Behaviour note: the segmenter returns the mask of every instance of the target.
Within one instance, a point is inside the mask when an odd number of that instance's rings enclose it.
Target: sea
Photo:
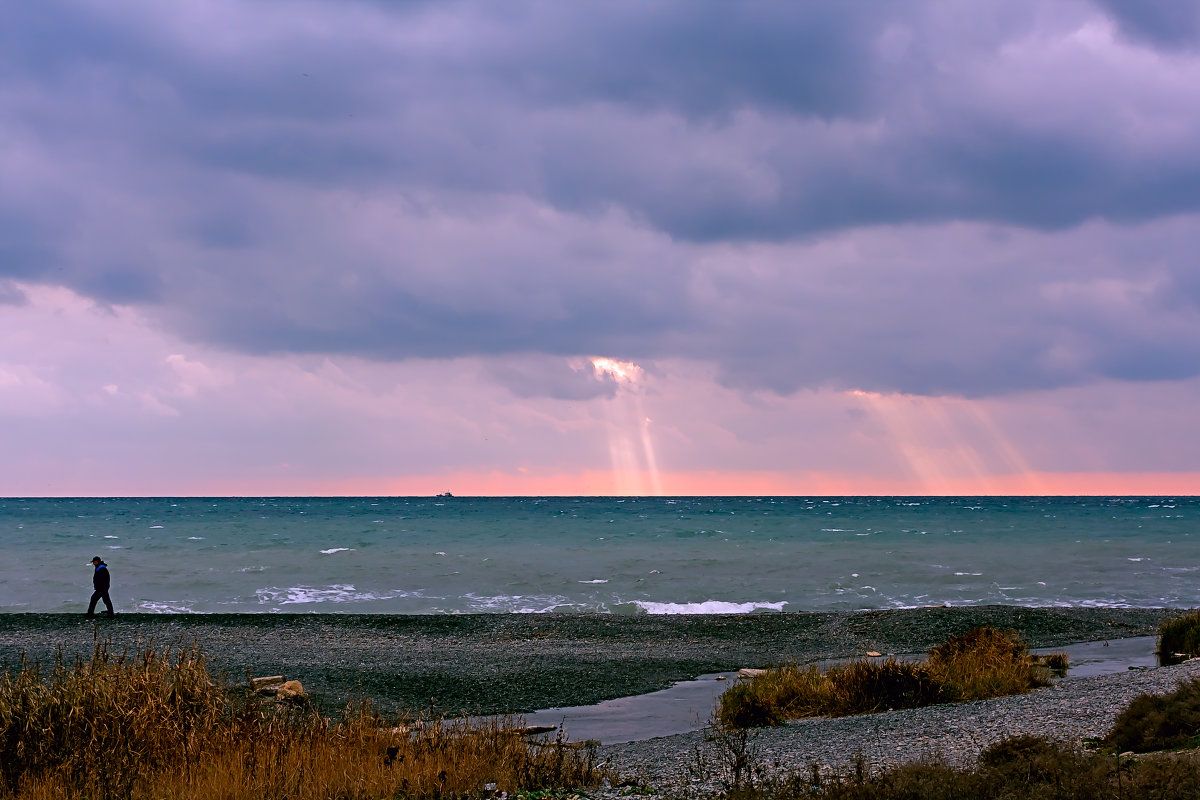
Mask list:
[[[1200,607],[1200,497],[537,497],[489,498],[443,497],[263,498],[0,498],[0,612],[81,612],[91,595],[92,556],[102,556],[112,575],[111,595],[118,613],[362,613],[409,614],[515,613],[699,614],[879,609],[992,604],[1091,607]]]

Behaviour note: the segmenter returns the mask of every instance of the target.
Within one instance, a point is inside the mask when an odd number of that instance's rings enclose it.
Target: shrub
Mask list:
[[[1023,736],[999,742],[983,752],[975,768],[955,768],[937,761],[924,761],[891,767],[873,774],[861,763],[852,774],[828,776],[810,768],[743,783],[738,791],[728,791],[722,796],[731,800],[941,800],[1095,800],[1102,797],[1129,800],[1200,800],[1200,763],[1191,759],[1155,757],[1132,759],[1105,754],[1085,753],[1069,745],[1038,737]],[[743,770],[758,774],[760,764],[742,764]]]
[[[1195,742],[1200,734],[1200,679],[1181,684],[1173,693],[1165,695],[1144,694],[1137,697],[1119,714],[1112,729],[1104,740],[1105,744],[1119,751],[1147,752],[1174,748]]]
[[[1048,668],[1057,673],[1065,673],[1069,665],[1069,656],[1065,653],[1062,652],[1058,653],[1053,653],[1045,655],[1041,662]]]
[[[718,721],[726,727],[740,729],[773,726],[781,723],[783,719],[776,704],[766,700],[763,687],[746,682],[740,682],[733,685],[721,695],[717,712]]]
[[[828,674],[831,685],[829,706],[814,713],[840,716],[923,706],[941,702],[943,698],[942,689],[924,665],[889,658],[881,662],[856,661],[831,669]]]
[[[759,727],[779,724],[788,719],[812,716],[844,716],[890,709],[918,707],[940,701],[940,689],[921,665],[890,658],[882,662],[856,661],[833,667],[823,674],[815,666],[801,667],[793,665],[769,670],[747,681],[738,681],[720,696],[717,712],[718,724],[731,728]]]
[[[810,716],[841,716],[1022,693],[1049,683],[1047,668],[1031,662],[1027,647],[1011,632],[1003,632],[990,628],[979,628],[936,647],[925,662],[857,660],[820,672],[814,665],[802,668],[794,665],[772,669],[731,687],[720,698],[716,717],[721,724],[730,727],[773,725],[784,720]]]
[[[1200,655],[1200,609],[1174,619],[1166,620],[1160,625],[1158,650],[1160,659],[1163,663],[1176,663],[1183,658],[1188,658]]]
[[[989,627],[975,629],[960,637],[953,637],[931,651],[927,667],[948,700],[965,701],[1023,693],[1038,687],[1049,685],[1047,670],[1030,661],[1027,646],[1017,638],[1015,632],[1005,632]]]

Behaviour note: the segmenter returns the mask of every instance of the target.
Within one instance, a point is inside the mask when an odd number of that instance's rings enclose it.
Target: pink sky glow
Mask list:
[[[960,479],[929,485],[917,481],[864,479],[860,476],[810,473],[705,472],[664,474],[657,477],[664,496],[1014,496],[1018,495],[1101,496],[1200,496],[1200,473],[1066,474],[1035,473]],[[456,496],[644,496],[652,492],[634,487],[649,487],[653,481],[649,475],[616,475],[608,470],[571,475],[480,474],[460,472],[437,476],[332,480],[307,482],[283,480],[250,484],[214,481],[191,487],[190,496],[429,496],[452,490]],[[105,496],[128,494],[114,489]]]

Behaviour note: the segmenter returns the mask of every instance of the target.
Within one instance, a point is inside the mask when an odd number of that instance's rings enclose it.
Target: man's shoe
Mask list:
[[[103,616],[107,618],[111,618],[115,616],[113,611],[104,611]]]

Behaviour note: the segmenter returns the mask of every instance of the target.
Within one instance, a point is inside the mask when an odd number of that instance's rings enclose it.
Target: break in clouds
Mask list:
[[[1195,2],[743,3],[545,2],[78,2],[7,3],[0,23],[0,304],[20,304],[22,285],[60,285],[105,304],[132,305],[174,335],[244,353],[346,354],[384,361],[505,355],[513,366],[495,375],[524,392],[573,399],[611,393],[611,380],[574,362],[592,355],[643,362],[676,357],[711,362],[726,385],[785,393],[817,387],[979,396],[1114,380],[1171,380],[1200,374],[1200,8]]]

